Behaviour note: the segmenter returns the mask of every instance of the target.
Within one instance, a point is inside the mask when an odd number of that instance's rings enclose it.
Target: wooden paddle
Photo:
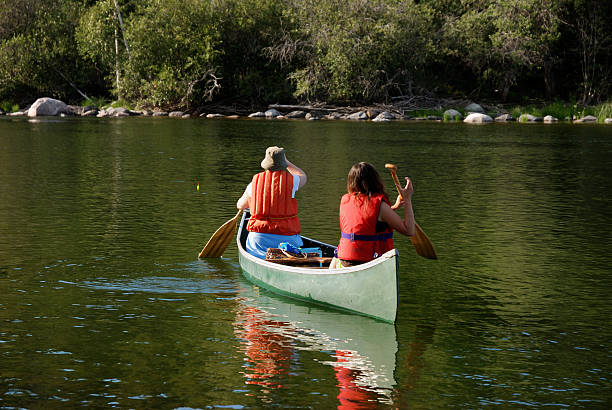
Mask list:
[[[433,247],[433,245],[427,236],[422,230],[415,220],[415,234],[412,236],[410,238],[413,245],[417,254],[423,257],[430,259],[437,259],[437,256]],[[400,184],[397,175],[397,166],[388,163],[384,165],[390,172],[398,192],[401,196],[400,188]]]
[[[232,239],[233,239],[236,231],[236,224],[242,210],[239,210],[235,216],[235,217],[225,222],[222,226],[218,228],[206,244],[198,256],[200,258],[207,258],[220,257],[223,253]]]

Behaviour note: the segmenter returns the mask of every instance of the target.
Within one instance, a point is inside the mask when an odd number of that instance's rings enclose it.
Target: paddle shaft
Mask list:
[[[415,234],[410,237],[412,243],[418,255],[430,259],[437,259],[437,256],[433,247],[433,245],[427,236],[415,220]],[[397,176],[397,167],[392,164],[385,164],[385,168],[387,168],[390,172],[399,195],[403,199],[400,188],[401,188],[399,180]]]

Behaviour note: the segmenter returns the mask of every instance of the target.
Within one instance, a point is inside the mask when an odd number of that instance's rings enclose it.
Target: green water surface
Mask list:
[[[611,399],[612,203],[612,126],[598,125],[493,124],[482,126],[415,122],[365,123],[340,121],[184,120],[161,118],[90,119],[17,119],[0,117],[0,408],[283,408],[389,408],[496,407],[609,408]],[[350,166],[357,161],[370,161],[380,170],[389,193],[393,193],[392,180],[384,170],[385,162],[396,163],[400,175],[413,178],[415,218],[434,244],[440,260],[418,258],[406,237],[394,237],[400,256],[398,320],[395,326],[275,296],[255,287],[242,277],[233,242],[222,259],[199,261],[196,256],[215,229],[235,215],[235,204],[270,145],[285,146],[288,159],[308,173],[308,183],[297,194],[303,234],[330,243],[338,242],[338,207]]]

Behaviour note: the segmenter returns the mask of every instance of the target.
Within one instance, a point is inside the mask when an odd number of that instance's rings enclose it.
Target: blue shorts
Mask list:
[[[268,248],[278,248],[280,243],[287,242],[297,247],[303,247],[303,242],[299,234],[293,235],[282,235],[263,233],[249,232],[246,243],[246,248],[247,252],[259,258],[264,259],[266,258],[266,253]]]

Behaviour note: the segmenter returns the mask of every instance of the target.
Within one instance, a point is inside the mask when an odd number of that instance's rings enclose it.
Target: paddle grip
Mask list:
[[[390,172],[397,190],[399,195],[403,198],[401,194],[400,187],[400,183],[396,173],[397,169],[398,168],[394,165],[390,164],[386,164],[385,166]]]

